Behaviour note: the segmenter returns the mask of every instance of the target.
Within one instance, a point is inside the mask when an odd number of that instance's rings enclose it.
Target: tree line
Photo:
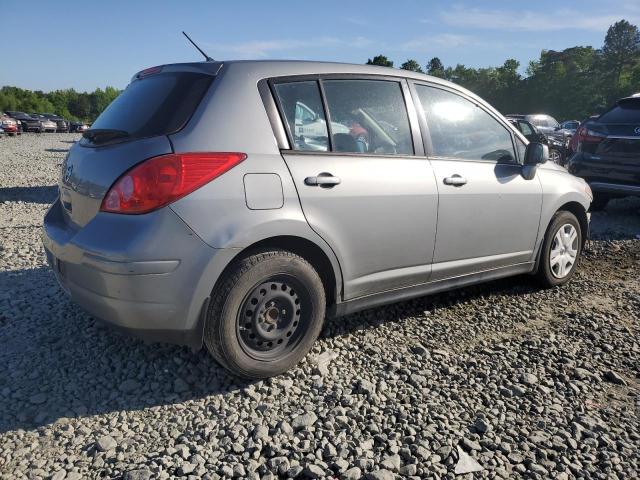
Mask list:
[[[78,92],[73,89],[57,90],[51,92],[33,91],[11,86],[0,87],[0,111],[20,111],[28,113],[54,113],[70,120],[74,120],[91,122],[119,95],[120,90],[109,86],[104,89],[98,88],[92,92]]]
[[[525,77],[519,73],[520,63],[513,59],[507,59],[501,67],[472,68],[459,64],[445,67],[439,58],[435,57],[428,61],[423,69],[417,60],[410,59],[403,63],[399,68],[425,73],[457,83],[479,95],[504,114],[515,113],[547,113],[561,121],[565,119],[583,119],[591,115],[600,113],[620,98],[640,92],[640,33],[637,27],[624,19],[609,27],[602,47],[597,49],[590,46],[576,46],[561,51],[543,50],[539,59],[529,62]],[[393,62],[382,54],[368,60],[367,64],[393,67]]]

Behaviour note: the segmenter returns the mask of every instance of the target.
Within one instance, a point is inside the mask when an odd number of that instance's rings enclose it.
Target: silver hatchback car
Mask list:
[[[206,62],[158,66],[140,72],[71,149],[62,166],[58,197],[44,218],[43,240],[49,262],[64,290],[93,316],[153,341],[166,341],[198,348],[204,343],[220,364],[242,377],[259,378],[281,373],[301,361],[319,334],[326,316],[339,316],[371,307],[516,274],[534,273],[546,287],[564,284],[574,274],[588,231],[591,192],[587,184],[547,160],[546,146],[529,142],[496,111],[469,91],[442,80],[407,71],[360,65],[287,61]]]

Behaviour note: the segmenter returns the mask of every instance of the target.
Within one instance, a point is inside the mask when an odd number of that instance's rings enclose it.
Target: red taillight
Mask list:
[[[577,142],[599,143],[606,138],[606,135],[603,133],[589,129],[587,126],[581,126],[576,132]]]
[[[134,167],[119,178],[111,187],[102,201],[101,211],[126,214],[142,214],[158,209],[192,192],[221,175],[245,159],[246,155],[242,153],[205,153],[195,152],[189,153],[169,154],[151,158]]]

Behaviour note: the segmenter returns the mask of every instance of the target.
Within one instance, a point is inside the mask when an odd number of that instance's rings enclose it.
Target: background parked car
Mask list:
[[[557,135],[555,130],[551,133],[547,132],[543,132],[536,126],[527,119],[528,115],[507,115],[507,119],[519,130],[530,141],[543,143],[549,146],[549,159],[555,163],[561,165],[566,164],[567,154],[567,141],[565,135]]]
[[[577,132],[584,126],[590,122],[598,118],[598,115],[593,115],[585,119],[581,122],[576,130],[575,134],[570,139],[567,149],[567,158],[569,159],[573,153],[575,153],[577,149],[577,145],[579,137],[577,136]]]
[[[56,123],[56,131],[59,132],[65,133],[69,132],[69,122],[60,116],[55,114],[45,113],[44,112],[43,116]]]
[[[9,116],[1,113],[0,118],[0,129],[1,127],[4,133],[10,136],[16,136],[18,133],[18,121]]]
[[[560,130],[561,130],[566,134],[564,135],[572,136],[576,131],[580,123],[578,120],[566,120],[560,124]]]
[[[613,198],[629,196],[640,196],[640,96],[633,96],[618,100],[615,105],[598,117],[581,126],[576,132],[577,144],[576,152],[569,161],[568,168],[571,173],[586,180],[594,193],[594,200],[590,209],[596,210],[605,208],[609,200]]]
[[[31,116],[40,120],[42,125],[42,131],[46,132],[55,133],[57,129],[57,124],[42,114],[32,113]]]
[[[69,132],[74,133],[81,133],[89,129],[89,125],[83,122],[70,122],[70,125]]]
[[[23,132],[42,132],[43,128],[41,120],[37,118],[34,118],[27,114],[23,112],[17,111],[6,111],[5,114],[11,117],[20,122],[19,129]]]

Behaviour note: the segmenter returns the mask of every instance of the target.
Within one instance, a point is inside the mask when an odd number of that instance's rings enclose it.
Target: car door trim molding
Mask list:
[[[490,269],[459,276],[445,278],[412,286],[400,288],[370,295],[362,296],[333,305],[329,311],[329,316],[338,317],[364,310],[437,293],[497,279],[532,272],[535,267],[535,261],[522,263]]]

